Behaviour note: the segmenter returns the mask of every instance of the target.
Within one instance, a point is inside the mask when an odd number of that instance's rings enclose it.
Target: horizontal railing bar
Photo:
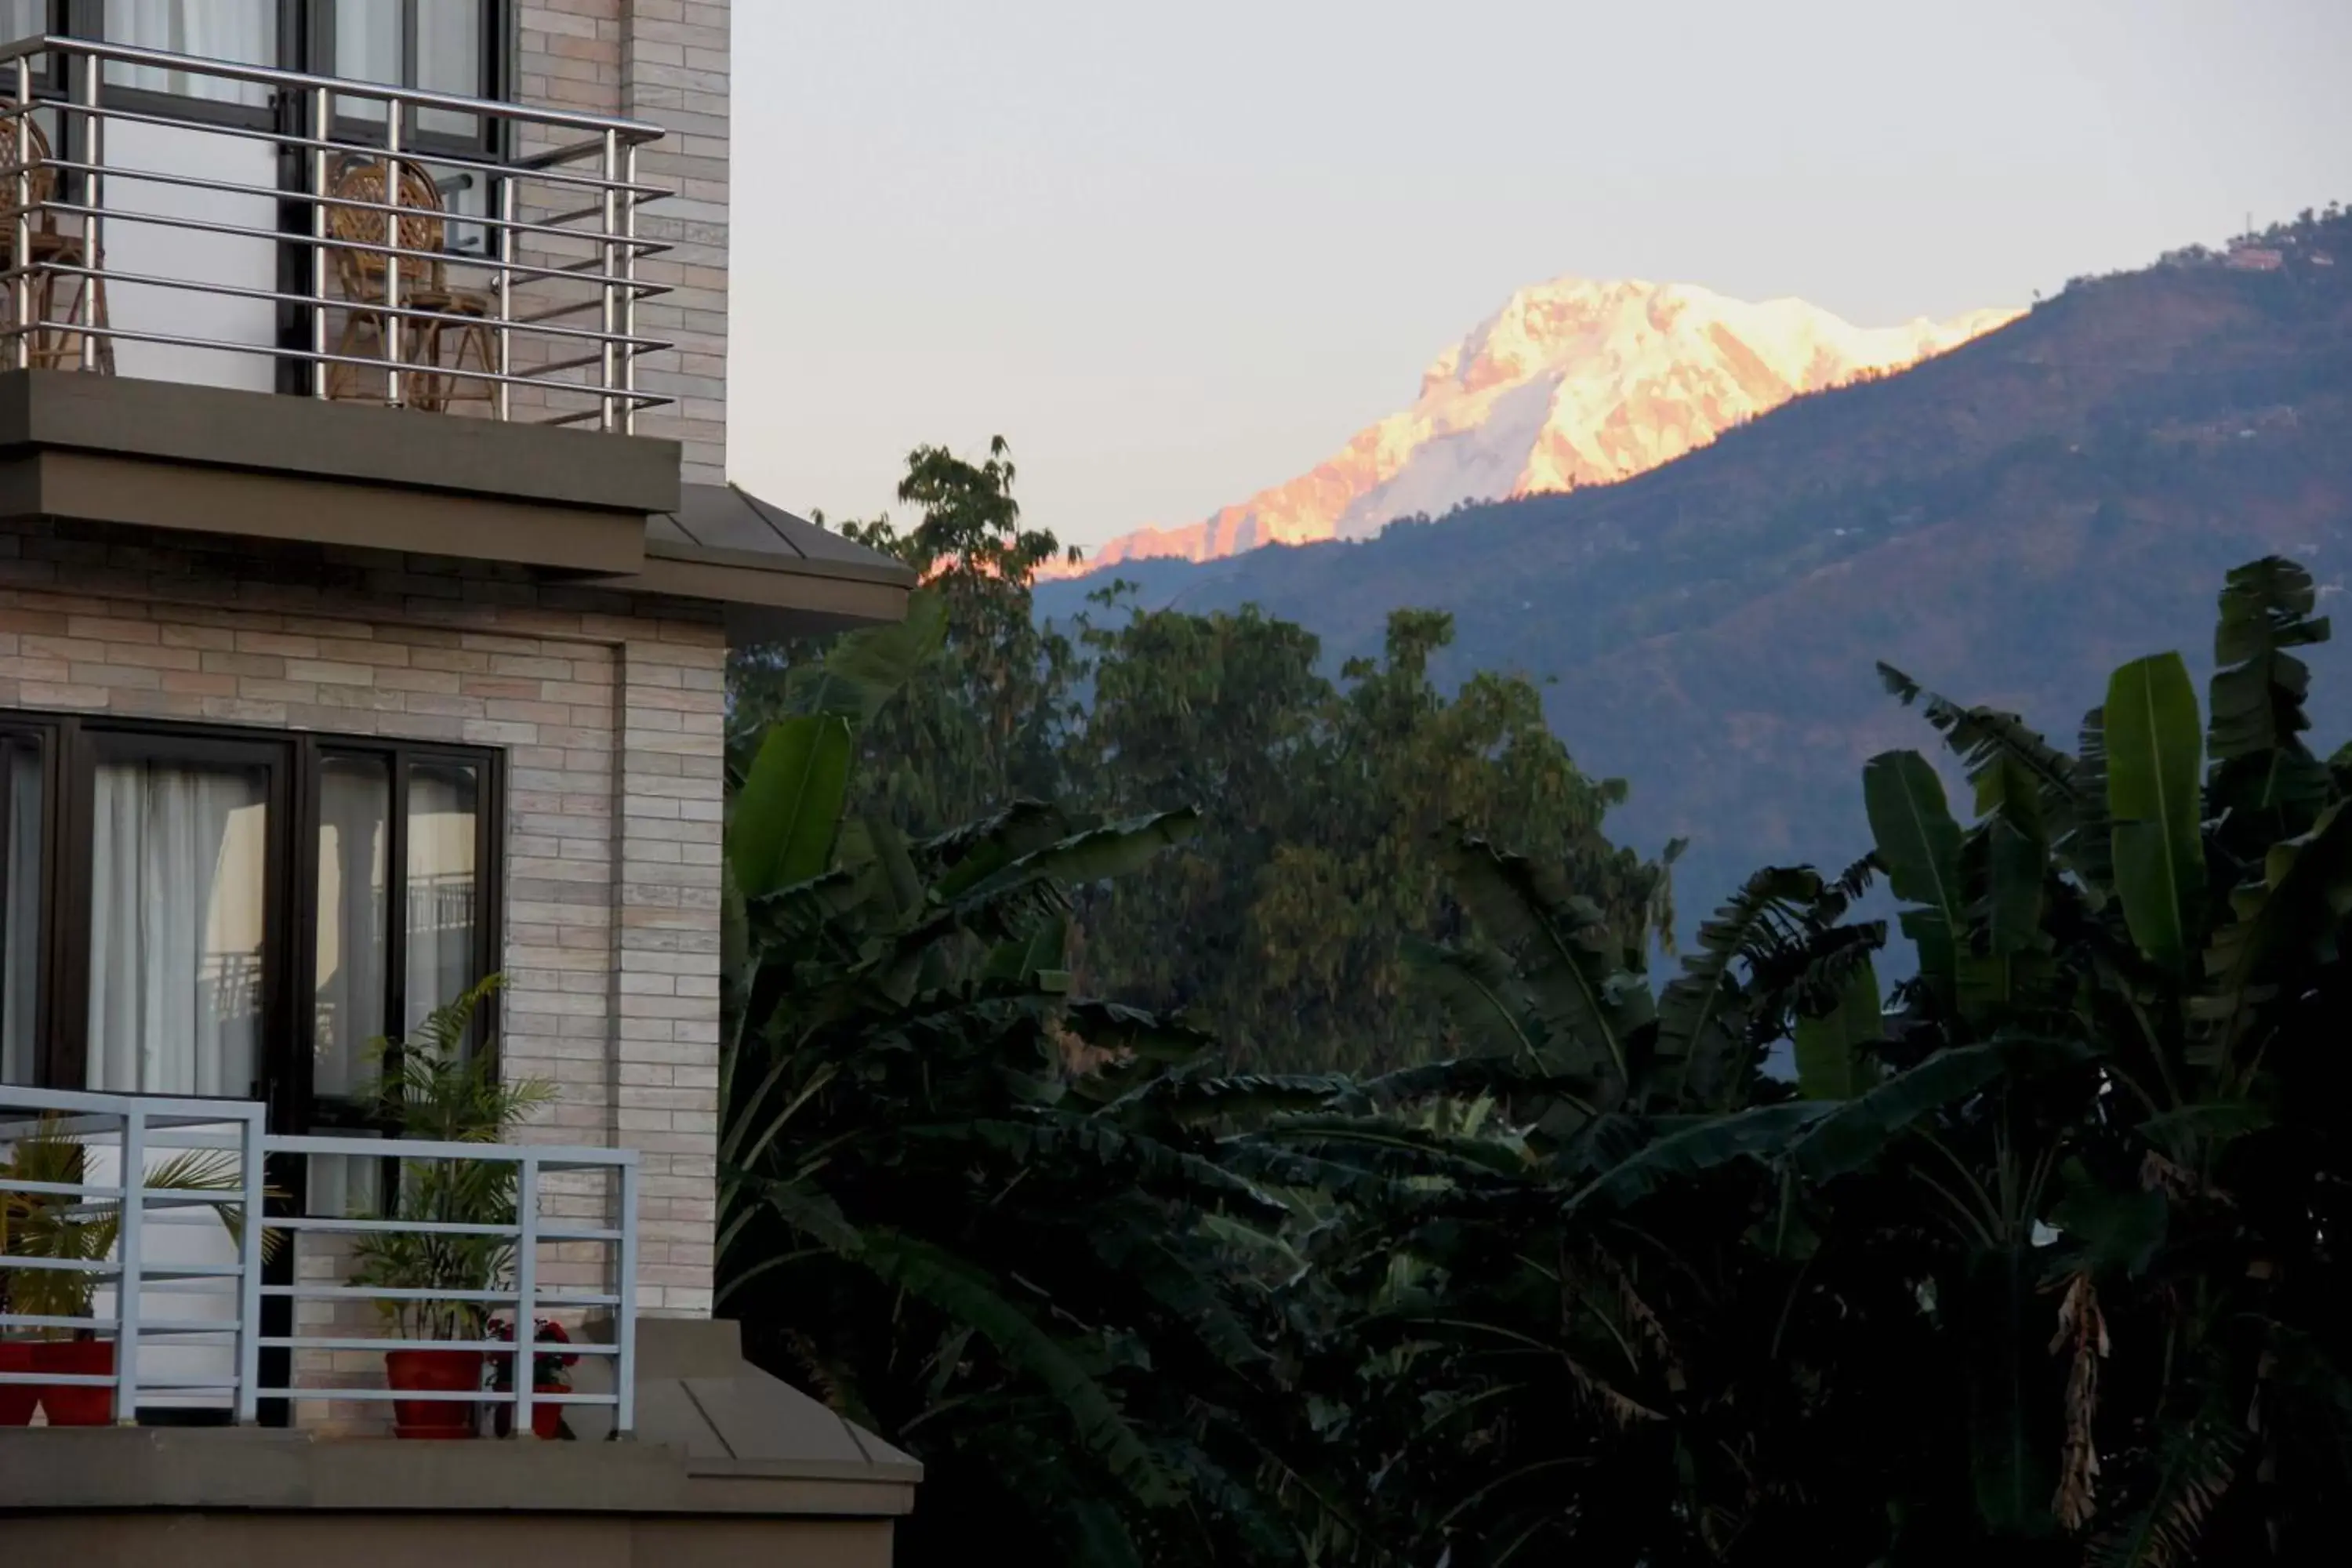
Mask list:
[[[0,1372],[0,1384],[22,1385],[26,1384],[80,1387],[114,1387],[120,1380],[115,1375],[35,1372],[18,1373]]]
[[[261,1223],[264,1230],[335,1234],[364,1234],[372,1232],[488,1236],[520,1239],[523,1230],[520,1222],[500,1225],[414,1220],[362,1216],[265,1216]],[[569,1241],[618,1241],[622,1233],[609,1228],[578,1228],[550,1226],[542,1223],[535,1231],[536,1239],[542,1242]]]
[[[12,1085],[0,1088],[0,1106],[79,1111],[119,1121],[128,1114],[124,1102],[134,1099],[152,1130],[164,1118],[184,1119],[193,1124],[248,1121],[259,1123],[264,1108],[258,1101],[164,1096],[131,1096],[99,1091],[50,1089]]]
[[[544,124],[619,134],[625,140],[643,142],[661,139],[664,129],[644,121],[583,111],[554,110],[387,84],[354,81],[280,68],[219,60],[131,45],[49,34],[24,39],[0,47],[0,62],[31,54],[52,53],[89,56],[122,63],[149,65],[171,70],[307,89],[328,89],[348,96],[417,107],[534,121]]]
[[[193,279],[122,271],[72,263],[36,262],[26,267],[0,269],[0,282],[9,281],[20,273],[29,276],[54,274],[83,278],[100,278],[125,284],[175,289],[211,295],[325,308],[371,315],[384,315],[457,325],[521,328],[533,337],[610,342],[648,353],[668,345],[656,339],[610,337],[592,329],[530,326],[496,317],[433,310],[412,307],[389,307],[380,302],[331,297],[322,301],[315,296]]]
[[[395,368],[394,361],[262,344],[255,344],[43,319],[26,325],[0,327],[0,342],[32,332],[53,332],[66,335],[87,334],[118,340],[381,369]],[[553,382],[446,365],[435,366],[400,361],[395,367],[411,375],[437,376],[551,388],[592,398],[612,398],[644,409],[668,405],[673,399],[641,392],[603,388],[593,384]],[[349,1146],[362,1141],[351,1140],[341,1149],[317,1152],[349,1154],[365,1152]],[[501,1159],[510,1163],[520,1156],[484,1155],[477,1145],[473,1158]],[[388,1142],[373,1148],[387,1154],[394,1145]],[[596,417],[593,408],[583,417]],[[587,1162],[580,1162],[580,1168],[591,1168]],[[409,1158],[404,1148],[397,1157]]]
[[[486,1354],[512,1355],[522,1348],[509,1341],[398,1341],[380,1337],[327,1338],[298,1336],[264,1336],[257,1342],[262,1349],[369,1351],[483,1351]],[[618,1346],[593,1342],[577,1343],[540,1340],[532,1348],[534,1355],[556,1354],[618,1355]]]
[[[637,1149],[567,1145],[530,1146],[407,1139],[360,1139],[272,1133],[263,1135],[265,1151],[287,1153],[378,1153],[387,1157],[478,1160],[514,1163],[530,1158],[544,1170],[564,1166],[615,1168],[640,1163]]]
[[[541,222],[479,216],[450,210],[361,200],[355,197],[226,181],[202,175],[185,175],[110,163],[94,163],[52,155],[25,166],[32,170],[55,169],[119,180],[166,184],[256,199],[318,205],[385,216],[436,216],[448,224],[607,243],[645,255],[671,247],[666,241],[608,231],[562,226],[562,219]],[[19,165],[0,163],[0,178],[14,178]],[[601,205],[568,216],[601,216]],[[103,210],[128,217],[139,216],[134,211],[109,208]],[[479,263],[496,267],[495,258],[472,258]],[[428,253],[459,258],[467,252]],[[0,210],[0,216],[13,216],[14,208]]]
[[[78,1331],[112,1331],[118,1326],[118,1320],[111,1318],[79,1318],[37,1314],[0,1313],[0,1327],[17,1328],[53,1328]]]
[[[478,1391],[404,1390],[400,1389],[261,1387],[257,1391],[257,1398],[327,1402],[341,1400],[464,1403],[510,1405],[519,1402],[516,1391],[487,1388]],[[582,1405],[614,1405],[617,1402],[617,1394],[541,1393],[533,1391],[532,1403]],[[48,1381],[66,1382],[63,1377]]]
[[[521,278],[623,288],[645,288],[618,274],[585,273],[572,266],[554,267],[462,258],[456,253],[289,232],[178,216],[146,213],[52,199],[38,203],[27,210],[102,220],[109,224],[134,224],[370,255],[476,267],[493,271],[506,271]],[[15,206],[0,207],[0,221],[10,221],[18,216]],[[295,297],[308,303],[312,297],[308,294]]]
[[[198,128],[207,134],[258,142],[283,150],[383,157],[387,151],[378,144],[262,128],[206,121],[197,125],[183,116],[47,98],[37,100],[36,109],[47,108],[101,120],[179,129]],[[425,149],[404,148],[398,156],[422,167],[510,177],[543,185],[615,190],[640,200],[658,200],[676,194],[673,187],[618,181],[598,173],[576,172],[553,164],[540,165],[491,161]],[[21,111],[12,104],[0,107],[0,126],[17,118]]]
[[[14,1178],[0,1178],[0,1191],[84,1197],[93,1199],[121,1199],[125,1190],[119,1186],[92,1185],[85,1184],[61,1183]]]
[[[266,1297],[296,1300],[409,1300],[499,1305],[519,1303],[520,1291],[419,1288],[379,1288],[357,1286],[264,1285],[260,1292]],[[614,1294],[538,1290],[532,1294],[535,1306],[618,1306],[620,1298]]]

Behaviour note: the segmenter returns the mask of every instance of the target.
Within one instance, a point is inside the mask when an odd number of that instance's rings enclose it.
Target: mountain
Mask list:
[[[1983,310],[1944,323],[1921,319],[1895,328],[1863,329],[1799,300],[1745,303],[1695,286],[1562,278],[1524,289],[1428,366],[1412,405],[1359,432],[1339,453],[1309,471],[1189,527],[1141,530],[1111,541],[1065,576],[1150,558],[1214,559],[1266,544],[1368,538],[1399,517],[1443,513],[1465,502],[1560,491],[1619,481],[1681,457],[1794,396],[1907,366],[2012,320],[2014,310]]]
[[[1799,398],[1678,460],[1622,483],[1473,508],[1442,521],[1392,526],[1375,540],[1262,551],[1199,565],[1147,561],[1116,574],[1142,584],[1141,603],[1207,610],[1254,603],[1318,631],[1328,660],[1377,651],[1387,613],[1401,605],[1447,609],[1458,626],[1445,669],[1511,668],[1545,679],[1549,721],[1589,770],[1629,779],[1633,798],[1610,822],[1620,841],[1695,840],[1678,878],[1686,921],[1763,862],[1843,864],[1864,843],[1858,770],[1887,746],[1936,747],[1925,723],[1884,695],[1873,666],[1883,658],[1948,695],[2015,710],[2068,744],[2115,663],[2166,647],[2207,658],[2214,595],[2228,566],[2272,552],[2305,559],[2333,596],[2352,561],[2352,218],[2301,224],[2226,260],[2196,251],[2146,270],[2077,283],[2015,322],[1899,374]],[[2312,651],[2318,735],[2352,733],[2352,654],[2340,643]],[[1039,591],[1040,614],[1066,616],[1098,583],[1063,583]]]

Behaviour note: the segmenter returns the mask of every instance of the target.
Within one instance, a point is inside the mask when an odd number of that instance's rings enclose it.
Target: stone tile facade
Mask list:
[[[503,1060],[514,1074],[553,1079],[562,1093],[534,1138],[642,1150],[640,1309],[653,1314],[707,1316],[710,1310],[716,1144],[723,641],[712,607],[533,584],[521,570],[411,556],[21,521],[0,524],[0,706],[462,742],[499,749],[506,761]],[[602,1269],[600,1248],[542,1253],[543,1278],[586,1283]],[[603,1215],[602,1194],[574,1190],[570,1211]],[[335,1271],[321,1258],[303,1272]]]
[[[640,334],[673,342],[676,350],[643,361],[637,385],[676,401],[639,416],[638,433],[680,440],[684,448],[684,478],[690,482],[724,482],[730,160],[730,0],[523,0],[519,8],[512,91],[520,102],[630,118],[664,126],[669,135],[640,154],[639,179],[677,192],[641,214],[637,232],[673,247],[639,262],[638,277],[672,291],[638,304],[635,324]],[[524,250],[523,260],[561,264],[586,254],[560,241]],[[544,218],[554,205],[555,192],[530,186],[525,216]],[[539,132],[527,139],[526,153],[555,145],[557,133]],[[529,363],[531,348],[519,343],[517,361]]]

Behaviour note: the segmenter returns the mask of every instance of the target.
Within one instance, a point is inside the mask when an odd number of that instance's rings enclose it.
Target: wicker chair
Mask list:
[[[414,393],[403,399],[411,406],[442,412],[456,399],[490,399],[491,383],[448,373],[466,369],[469,351],[476,369],[490,370],[492,299],[487,292],[453,286],[437,254],[444,247],[446,220],[437,186],[419,167],[400,161],[398,247],[415,253],[399,258],[400,307],[466,319],[461,321],[404,320],[408,342],[403,363],[415,365]],[[345,203],[384,205],[387,160],[376,155],[345,154],[331,173],[328,226],[345,316],[337,354],[353,356],[363,338],[373,338],[376,359],[389,359],[386,322],[388,255],[355,247],[385,245],[387,214]],[[354,365],[332,363],[327,386],[330,398],[358,396]],[[454,357],[444,366],[443,349],[454,341]]]
[[[57,174],[48,140],[37,119],[25,116],[30,147],[29,204],[32,208],[28,246],[34,321],[58,324],[32,331],[28,362],[34,368],[79,368],[83,337],[94,337],[93,362],[102,373],[115,368],[111,337],[74,331],[68,323],[86,321],[101,328],[108,324],[104,279],[57,268],[89,267],[81,232],[58,229],[56,213],[45,206],[57,194]],[[0,221],[0,271],[16,268],[15,210],[19,168],[15,159],[16,114],[0,120],[0,205],[12,215]],[[0,318],[13,327],[15,289],[0,282]],[[68,289],[62,316],[57,310],[60,284]],[[15,100],[0,100],[0,110],[14,111],[19,108]]]

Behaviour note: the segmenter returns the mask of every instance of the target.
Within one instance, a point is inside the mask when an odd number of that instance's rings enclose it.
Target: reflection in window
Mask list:
[[[362,1086],[373,1072],[369,1052],[386,1029],[385,990],[389,932],[387,927],[391,782],[389,763],[382,757],[329,757],[322,761],[319,774],[318,888],[314,1013],[314,1092],[322,1097],[344,1099]]]
[[[106,40],[230,63],[267,66],[278,65],[278,0],[104,0],[103,36]],[[110,62],[107,79],[135,89],[253,106],[267,106],[272,99],[269,86],[162,67]]]
[[[32,1084],[38,1068],[37,1026],[39,980],[43,861],[43,777],[39,742],[29,735],[0,736],[0,1083]]]
[[[49,0],[0,0],[0,41],[11,41],[37,36],[50,31],[48,21]]]
[[[408,783],[404,1007],[406,1026],[411,1031],[434,1009],[457,998],[477,980],[477,844],[480,791],[478,770],[470,764],[421,761],[410,766]]]
[[[482,97],[484,18],[479,0],[337,0],[333,31],[334,73],[346,79],[415,88],[461,97]],[[416,131],[470,138],[479,133],[475,116],[449,110],[419,109],[414,121]],[[339,98],[336,113],[376,122],[384,117],[382,101],[345,96]]]
[[[93,1090],[243,1097],[255,1093],[258,1080],[267,852],[267,770],[256,767],[215,767],[162,760],[101,763],[95,771],[91,837],[91,949],[86,1087]]]

